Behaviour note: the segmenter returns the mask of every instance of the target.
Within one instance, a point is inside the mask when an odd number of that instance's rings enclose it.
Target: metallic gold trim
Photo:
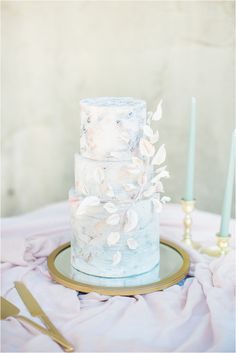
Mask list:
[[[183,263],[179,271],[172,275],[162,280],[150,284],[133,287],[120,287],[116,288],[110,287],[103,287],[81,283],[67,277],[60,273],[55,266],[55,260],[58,254],[70,246],[70,242],[64,244],[55,249],[48,257],[47,263],[49,272],[53,279],[57,282],[69,288],[79,291],[87,293],[92,292],[96,292],[101,294],[114,296],[116,295],[125,296],[141,294],[145,294],[153,292],[162,290],[176,284],[186,276],[188,272],[190,265],[190,261],[189,256],[186,251],[176,244],[166,240],[161,239],[161,243],[172,248],[179,253],[183,260]]]
[[[230,234],[227,236],[221,236],[220,234],[216,234],[216,245],[207,247],[204,247],[200,248],[200,253],[207,254],[208,256],[217,257],[222,256],[227,254],[231,249],[229,244],[231,235]]]
[[[191,232],[192,226],[192,220],[191,215],[194,209],[196,200],[189,200],[181,199],[182,210],[184,211],[185,215],[183,223],[184,227],[184,233],[182,241],[183,242],[187,245],[195,249],[198,249],[202,246],[198,243],[193,241],[192,238]]]

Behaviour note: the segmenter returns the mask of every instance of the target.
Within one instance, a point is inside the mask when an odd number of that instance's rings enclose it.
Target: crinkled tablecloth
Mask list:
[[[190,277],[186,279],[183,285],[175,285],[163,291],[131,297],[110,297],[94,293],[80,294],[54,282],[47,271],[47,257],[53,249],[70,240],[69,208],[67,202],[50,205],[37,211],[22,216],[2,219],[2,295],[17,305],[20,309],[22,314],[31,317],[14,288],[14,280],[23,281],[34,295],[50,318],[67,339],[74,345],[79,352],[184,352],[230,352],[235,350],[234,341],[234,308],[235,272],[235,251],[230,252],[226,257],[211,259],[187,248],[191,258]],[[40,333],[26,324],[22,324],[13,317],[2,321],[2,352],[50,352],[63,351],[60,347],[48,337]],[[207,245],[213,245],[215,240],[214,236],[219,228],[220,216],[195,210],[194,214],[193,238]],[[179,205],[170,204],[166,206],[161,215],[161,231],[162,237],[181,244],[183,214]],[[235,224],[231,222],[231,235]],[[230,243],[233,247],[233,236]],[[39,323],[38,319],[32,318]]]

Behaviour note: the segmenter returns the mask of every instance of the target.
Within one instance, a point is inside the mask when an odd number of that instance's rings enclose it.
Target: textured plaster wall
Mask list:
[[[2,1],[2,164],[2,210],[4,216],[14,215],[35,209],[52,202],[66,199],[68,190],[73,183],[73,153],[79,150],[79,99],[84,97],[110,95],[134,96],[145,99],[148,103],[149,109],[153,109],[160,98],[164,98],[164,119],[158,124],[162,142],[166,142],[169,169],[172,177],[166,184],[166,192],[177,202],[183,194],[185,173],[187,130],[191,96],[196,96],[198,107],[196,176],[196,196],[199,208],[215,212],[220,212],[227,166],[230,138],[234,122],[234,2],[226,1],[141,1],[137,2],[121,1],[114,2],[38,1]]]

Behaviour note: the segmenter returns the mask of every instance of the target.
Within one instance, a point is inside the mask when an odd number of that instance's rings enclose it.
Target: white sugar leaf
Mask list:
[[[164,192],[163,184],[159,181],[156,181],[155,184],[150,186],[143,194],[145,197],[149,197],[156,193],[160,193]]]
[[[120,219],[120,218],[119,214],[114,214],[110,215],[106,220],[106,223],[110,225],[117,225],[119,223]]]
[[[160,172],[159,175],[160,179],[163,178],[169,178],[170,176],[169,171],[163,170],[165,171]]]
[[[100,201],[98,197],[94,196],[89,196],[84,199],[83,200],[80,204],[76,212],[76,215],[81,215],[85,213],[87,208],[90,207],[98,206],[100,203]]]
[[[153,112],[152,111],[148,111],[147,114],[147,118],[151,118],[153,114]]]
[[[171,198],[167,196],[163,196],[161,199],[162,204],[163,203],[170,202],[171,200]]]
[[[122,256],[120,252],[118,250],[113,256],[113,264],[112,262],[113,266],[119,265],[118,264],[120,263]]]
[[[136,175],[140,173],[140,169],[136,168],[130,168],[126,170],[128,171],[128,172],[132,174],[135,174]]]
[[[127,143],[130,141],[130,136],[127,131],[123,131],[120,135],[121,140]]]
[[[156,188],[156,192],[163,193],[164,192],[164,188],[162,183],[160,182],[162,181],[158,181],[155,185]]]
[[[169,178],[169,172],[165,170],[162,171],[155,176],[151,181],[151,183],[155,183],[154,184],[158,182],[161,178]]]
[[[128,247],[132,250],[135,250],[138,246],[138,244],[136,240],[132,238],[128,238],[130,239],[127,239],[127,243]]]
[[[159,165],[163,163],[165,161],[166,157],[166,151],[164,143],[159,149],[155,155],[152,160],[152,165]]]
[[[148,125],[145,125],[143,128],[144,135],[150,138],[151,137],[153,136],[153,132],[152,128]]]
[[[155,172],[156,174],[161,172],[165,170],[166,170],[167,166],[166,165],[164,166],[159,168],[155,170]]]
[[[151,124],[151,120],[153,115],[153,112],[149,111],[148,113],[147,111],[147,124],[150,125]]]
[[[160,174],[157,175],[151,179],[151,183],[154,184],[155,184],[160,180],[159,175]]]
[[[96,183],[101,184],[104,180],[104,172],[102,168],[96,168],[94,172],[94,179]]]
[[[106,195],[110,197],[114,197],[115,195],[114,191],[113,190],[113,189],[110,184],[107,184],[107,190]]]
[[[134,190],[138,187],[134,185],[135,184],[129,183],[125,185],[124,184],[124,189],[128,192],[129,192]]]
[[[162,117],[162,99],[161,99],[158,105],[156,110],[153,115],[152,118],[153,121],[159,121]]]
[[[109,213],[113,213],[117,212],[117,208],[112,202],[108,202],[103,206],[105,210]]]
[[[126,232],[130,232],[131,230],[135,229],[138,223],[138,217],[137,213],[133,210],[129,209],[126,213],[126,219],[124,227],[124,231]]]
[[[158,142],[159,138],[159,134],[157,130],[155,133],[156,134],[154,134],[150,137],[150,141],[152,144],[156,144],[154,143]]]
[[[82,183],[81,182],[79,187],[82,194],[87,195],[89,194],[87,187]]]
[[[155,152],[155,148],[154,147],[147,139],[142,138],[140,139],[139,148],[141,155],[148,157],[152,157],[153,156]]]
[[[115,245],[119,240],[120,238],[120,233],[118,232],[112,232],[108,235],[107,240],[108,247],[109,246]]]
[[[134,166],[137,167],[142,168],[144,164],[143,160],[141,160],[141,159],[136,157],[132,157],[132,161]]]
[[[161,211],[163,207],[162,203],[160,202],[161,201],[155,198],[152,199],[152,200],[155,210],[157,213],[161,212]]]
[[[98,206],[100,203],[100,199],[96,196],[89,196],[87,197],[82,201],[80,205],[81,207],[84,206],[88,207],[93,206]]]
[[[98,234],[106,228],[107,226],[103,218],[102,220],[98,221],[95,226],[95,227],[96,232],[94,233]]]
[[[149,187],[143,194],[145,197],[149,197],[156,193],[156,186],[153,185]]]
[[[120,159],[121,156],[121,152],[117,151],[113,151],[115,152],[110,152],[110,156],[114,158],[115,159]]]
[[[138,179],[138,184],[141,186],[145,185],[147,182],[147,175],[145,174],[143,174],[139,176]]]

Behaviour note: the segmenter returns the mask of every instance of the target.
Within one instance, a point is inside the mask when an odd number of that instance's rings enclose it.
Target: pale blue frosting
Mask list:
[[[90,285],[94,285],[104,287],[133,287],[138,286],[145,285],[156,282],[160,280],[160,264],[158,263],[155,267],[147,272],[137,275],[132,276],[115,278],[107,277],[94,276],[86,274],[80,271],[79,271],[72,267],[71,270],[71,278],[76,281],[86,283]]]
[[[86,105],[90,107],[98,107],[125,108],[130,108],[140,106],[144,108],[146,107],[146,102],[142,100],[131,98],[133,97],[95,97],[97,98],[92,98],[82,99],[80,102],[81,105]]]

